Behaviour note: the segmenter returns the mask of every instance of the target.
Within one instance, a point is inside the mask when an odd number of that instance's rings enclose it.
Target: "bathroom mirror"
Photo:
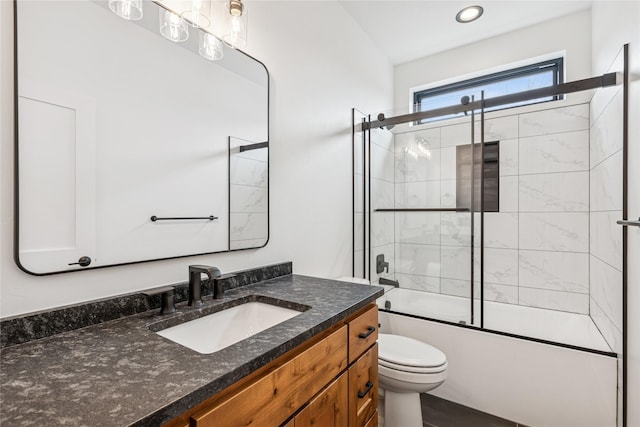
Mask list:
[[[145,1],[142,21],[126,21],[110,11],[106,1],[18,0],[16,6],[16,116],[16,219],[15,258],[19,267],[29,273],[39,275],[264,246],[268,239],[268,72],[262,63],[238,50],[223,46],[223,58],[213,62],[199,55],[200,29],[188,27],[189,39],[177,44],[159,35],[159,14],[166,9],[155,3]],[[243,173],[230,168],[252,162],[260,167],[260,180],[252,182],[253,193],[230,179]],[[230,149],[229,141],[243,141],[240,145],[263,143],[263,147],[236,156]],[[258,208],[245,198],[260,193]]]

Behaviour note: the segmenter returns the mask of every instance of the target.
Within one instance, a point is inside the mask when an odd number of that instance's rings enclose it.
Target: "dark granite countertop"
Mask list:
[[[367,305],[382,294],[382,287],[354,284],[297,275],[289,275],[227,291],[224,299],[216,300],[206,297],[204,307],[196,309],[179,304],[178,314],[159,316],[158,310],[138,314],[2,349],[0,371],[0,425],[15,426],[155,426],[168,421]],[[149,326],[172,317],[189,316],[195,311],[208,311],[233,305],[235,300],[255,295],[312,307],[297,316],[216,353],[201,354],[166,339],[151,331]]]

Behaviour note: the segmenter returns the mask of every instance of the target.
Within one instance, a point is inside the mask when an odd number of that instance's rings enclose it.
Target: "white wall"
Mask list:
[[[0,1],[0,10],[2,78],[0,84],[2,114],[0,124],[2,186],[0,196],[1,221],[0,268],[0,316],[5,317],[186,280],[187,265],[194,263],[214,264],[225,272],[289,260],[293,261],[295,273],[332,277],[351,275],[351,107],[365,111],[376,111],[387,107],[392,101],[392,68],[344,10],[336,2],[252,2],[249,17],[249,40],[246,51],[265,63],[271,74],[271,127],[270,131],[271,179],[271,240],[265,249],[156,262],[45,277],[30,276],[18,270],[13,261],[12,235],[13,231],[13,151],[12,2]]]
[[[629,145],[628,208],[629,218],[635,219],[640,216],[640,124],[637,119],[640,115],[640,3],[636,1],[598,1],[593,4],[592,15],[592,57],[594,74],[604,72],[613,63],[623,44],[630,43],[630,69],[631,81],[629,99],[629,122],[628,137]],[[625,355],[628,365],[627,379],[628,397],[627,426],[640,426],[640,266],[637,262],[640,258],[640,229],[631,227],[628,231],[628,293],[627,300],[628,314],[627,333],[629,338],[628,347]]]
[[[483,74],[497,67],[560,51],[566,50],[565,71],[565,80],[570,81],[590,77],[591,60],[590,43],[590,15],[589,10],[576,14],[563,17],[519,30],[470,44],[400,65],[395,67],[395,108],[408,108],[410,103],[409,88],[471,74]]]

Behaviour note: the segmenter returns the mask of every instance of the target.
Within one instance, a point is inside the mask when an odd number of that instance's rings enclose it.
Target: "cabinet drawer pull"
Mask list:
[[[362,332],[357,336],[361,339],[365,339],[371,335],[376,329],[374,326],[370,326],[367,328],[367,332]]]
[[[362,392],[359,391],[358,394],[358,398],[364,398],[370,391],[373,387],[374,386],[373,382],[369,381],[366,384],[366,389]]]

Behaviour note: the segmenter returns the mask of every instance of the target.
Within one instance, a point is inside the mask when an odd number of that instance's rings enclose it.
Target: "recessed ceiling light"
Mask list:
[[[483,7],[475,5],[477,6],[470,6],[463,9],[458,12],[456,16],[456,21],[460,23],[468,23],[473,21],[479,18],[483,13]]]

